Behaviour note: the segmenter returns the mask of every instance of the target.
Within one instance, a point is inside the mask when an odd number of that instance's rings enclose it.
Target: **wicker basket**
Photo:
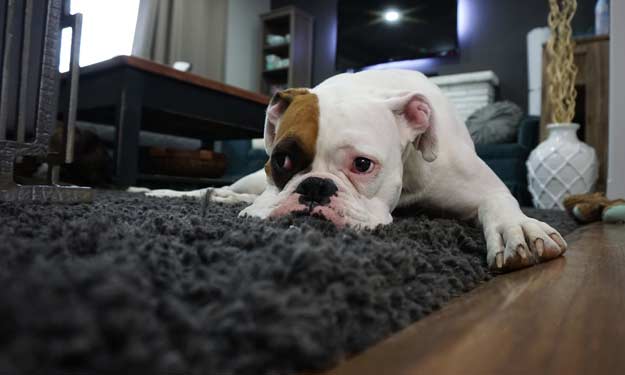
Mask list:
[[[208,150],[179,150],[164,148],[153,147],[148,149],[147,158],[145,158],[144,167],[148,173],[166,175],[188,177],[219,178],[224,175],[226,168],[226,159],[224,154],[218,153]]]

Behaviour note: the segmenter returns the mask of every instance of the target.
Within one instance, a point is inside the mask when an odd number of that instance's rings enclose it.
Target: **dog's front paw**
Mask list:
[[[130,186],[132,187],[127,188],[127,190],[126,191],[130,193],[147,193],[151,191],[149,188]]]
[[[188,192],[184,191],[178,191],[167,189],[157,189],[155,190],[150,190],[145,193],[146,196],[163,198],[170,197],[177,197],[192,196],[199,197],[200,195],[201,194],[196,194],[192,191]]]
[[[562,255],[567,250],[567,244],[560,234],[548,224],[524,216],[516,220],[503,222],[485,229],[488,252],[487,259],[489,267],[493,270],[500,271],[512,270],[530,266]]]
[[[227,188],[215,188],[210,190],[210,201],[215,202],[232,204],[235,203],[246,203],[251,204],[258,196],[254,194],[240,193],[235,192]]]

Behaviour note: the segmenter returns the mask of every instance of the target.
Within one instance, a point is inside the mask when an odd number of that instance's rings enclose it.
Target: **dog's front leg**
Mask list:
[[[251,204],[264,190],[266,186],[266,178],[264,170],[263,169],[243,177],[238,180],[232,185],[219,188],[207,188],[190,191],[178,191],[167,189],[163,189],[151,190],[146,188],[134,187],[129,188],[127,192],[144,193],[148,196],[157,197],[188,197],[203,198],[205,194],[210,193],[210,200],[214,202],[227,203],[246,203]]]
[[[558,232],[546,223],[528,217],[522,213],[516,200],[507,191],[489,195],[478,207],[478,217],[483,229],[487,244],[487,261],[490,268],[494,270],[511,270],[525,267],[560,256],[566,251],[567,244]]]

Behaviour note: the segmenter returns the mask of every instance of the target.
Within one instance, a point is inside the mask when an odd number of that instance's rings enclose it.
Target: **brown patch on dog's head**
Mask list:
[[[265,167],[266,174],[271,177],[275,184],[282,189],[295,174],[309,167],[314,159],[319,125],[319,105],[317,96],[306,89],[290,89],[275,94],[271,101],[267,113],[267,118],[265,126],[265,142],[270,158]],[[288,157],[289,162],[285,163]]]

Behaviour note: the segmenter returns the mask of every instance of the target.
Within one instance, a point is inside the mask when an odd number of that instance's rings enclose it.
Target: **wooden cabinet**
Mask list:
[[[274,10],[260,16],[262,24],[261,42],[262,46],[260,60],[261,67],[260,89],[263,94],[271,95],[276,91],[292,87],[311,87],[313,22],[313,18],[304,12],[292,6]]]
[[[576,104],[576,113],[573,122],[579,123],[581,127],[578,133],[579,138],[590,145],[596,150],[599,163],[599,177],[597,183],[596,190],[605,192],[607,173],[609,124],[608,120],[609,98],[609,36],[595,36],[575,39],[574,61],[578,68],[576,80],[577,97]],[[548,77],[545,72],[549,56],[543,50],[543,65],[542,106],[540,136],[542,141],[549,135],[546,127],[551,121],[551,107],[546,98],[548,83]]]

